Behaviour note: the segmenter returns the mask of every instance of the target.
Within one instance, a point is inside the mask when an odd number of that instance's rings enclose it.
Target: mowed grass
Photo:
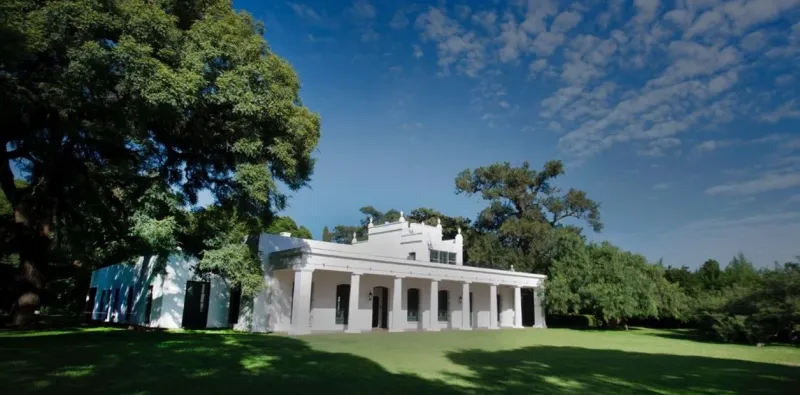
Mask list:
[[[313,394],[631,394],[800,394],[800,348],[784,346],[761,347],[698,342],[686,333],[675,331],[638,330],[609,332],[556,329],[421,333],[387,333],[314,335],[302,337],[224,332],[141,332],[103,328],[31,332],[0,331],[0,394],[210,394],[214,393]]]

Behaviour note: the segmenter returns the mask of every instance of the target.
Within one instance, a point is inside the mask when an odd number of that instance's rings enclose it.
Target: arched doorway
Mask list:
[[[372,328],[377,328],[388,329],[388,288],[379,286],[373,288],[371,293],[372,311]]]

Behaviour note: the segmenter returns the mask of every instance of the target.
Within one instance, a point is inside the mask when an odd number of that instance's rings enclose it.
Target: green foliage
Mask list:
[[[378,210],[372,206],[365,206],[359,210],[363,215],[359,226],[337,225],[330,235],[331,241],[344,244],[350,244],[355,232],[357,240],[362,241],[367,239],[367,226],[371,217],[374,225],[382,224],[386,222],[395,222],[399,220],[400,216],[400,211],[393,209],[383,212]],[[444,239],[450,239],[454,238],[460,228],[465,235],[470,231],[470,220],[463,217],[450,217],[436,210],[429,208],[418,208],[413,210],[405,216],[406,220],[412,222],[424,222],[430,225],[436,225],[436,220],[441,220],[442,224],[442,233]]]
[[[277,187],[278,181],[293,191],[306,185],[314,169],[312,154],[320,137],[320,118],[303,106],[299,96],[300,83],[292,67],[272,51],[263,38],[263,26],[246,13],[235,11],[228,0],[179,1],[124,0],[109,2],[89,0],[52,1],[10,0],[0,8],[0,123],[5,128],[0,141],[0,183],[9,204],[25,220],[15,225],[24,236],[14,247],[31,270],[24,289],[42,289],[39,278],[52,279],[76,275],[75,268],[96,268],[147,253],[165,254],[182,245],[184,252],[202,257],[202,268],[219,272],[246,287],[255,281],[261,266],[252,266],[242,242],[244,236],[261,231],[286,204],[286,197]],[[185,208],[196,203],[199,191],[210,191],[215,201],[211,208],[188,213]],[[15,189],[11,167],[18,165],[29,185]],[[200,225],[196,218],[215,217],[211,225]]]
[[[722,273],[721,280],[723,286],[731,287],[732,286],[749,286],[760,280],[760,275],[749,260],[740,252],[729,262]]]
[[[585,315],[565,314],[567,315],[559,314],[551,314],[547,316],[547,322],[548,328],[594,328],[598,326],[597,320],[593,315],[583,314]]]
[[[461,229],[466,241],[471,229],[471,220],[464,217],[450,217],[434,209],[421,207],[413,210],[405,218],[411,222],[424,223],[431,225],[437,225],[437,220],[441,220],[442,228],[442,233],[443,239],[453,239],[458,234],[458,230]]]
[[[686,266],[679,268],[681,269],[669,267],[665,269],[665,277],[669,282],[677,284],[685,293],[689,298],[695,298],[701,292],[703,285],[699,277]]]
[[[698,275],[700,282],[705,290],[718,290],[723,287],[722,274],[719,263],[716,260],[710,259],[703,263],[703,264],[698,271]]]
[[[678,286],[667,281],[662,267],[648,263],[643,256],[624,251],[606,242],[586,245],[581,237],[571,232],[561,232],[557,238],[551,274],[546,287],[546,303],[549,311],[561,314],[590,314],[605,325],[613,327],[631,318],[662,317],[675,317],[681,315],[681,307],[684,303],[683,296]]]
[[[292,218],[287,216],[274,217],[275,218],[270,225],[266,228],[265,233],[274,234],[279,234],[283,232],[288,232],[293,235],[291,236],[306,239],[313,239],[312,235],[309,229],[304,226],[298,226]]]
[[[513,265],[517,270],[529,272],[548,273],[552,259],[553,244],[556,240],[556,229],[564,228],[580,234],[580,228],[564,224],[564,220],[575,220],[587,223],[593,230],[599,232],[602,228],[599,210],[599,204],[588,198],[583,191],[571,189],[565,193],[554,185],[556,179],[565,172],[561,161],[548,161],[540,172],[532,169],[527,161],[517,168],[506,162],[461,172],[455,180],[457,193],[462,193],[468,196],[477,195],[488,202],[489,206],[480,212],[474,224],[475,234],[467,246],[470,263],[482,266],[506,269]]]
[[[747,342],[751,343],[773,341],[796,342],[800,334],[800,264],[791,262],[776,266],[772,269],[757,271],[742,253],[736,255],[724,270],[717,272],[715,261],[707,261],[694,275],[699,283],[705,284],[705,288],[695,294],[688,309],[688,317],[708,336],[724,342]]]
[[[329,242],[333,241],[332,240],[332,237],[328,227],[326,225],[323,229],[322,236],[322,241]]]

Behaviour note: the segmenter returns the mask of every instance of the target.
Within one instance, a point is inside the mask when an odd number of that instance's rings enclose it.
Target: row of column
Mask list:
[[[299,269],[295,271],[292,311],[292,334],[306,334],[310,332],[309,323],[310,313],[309,309],[313,269]],[[360,278],[362,273],[355,272],[351,274],[348,312],[351,319],[345,332],[352,333],[358,333],[369,328],[360,328],[352,323],[358,315],[360,291]],[[402,276],[395,276],[392,289],[391,324],[390,332],[405,330],[398,323],[405,322],[406,317],[403,317],[402,302]],[[438,280],[431,280],[429,298],[429,318],[427,327],[422,329],[429,331],[438,331]],[[472,330],[470,308],[470,282],[462,282],[462,288],[461,317],[462,317],[461,330]],[[489,329],[498,329],[497,292],[497,284],[490,284],[489,290],[490,304],[490,310]],[[514,290],[514,311],[513,328],[522,328],[522,314],[521,287],[516,286]],[[541,297],[537,288],[534,303],[535,327],[544,327],[544,316],[540,301]]]

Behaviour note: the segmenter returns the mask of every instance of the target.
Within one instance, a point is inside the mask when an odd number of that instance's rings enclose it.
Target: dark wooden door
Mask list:
[[[210,282],[192,281],[188,281],[186,287],[183,316],[182,321],[182,327],[189,329],[200,329],[205,328],[207,324],[208,308],[210,286]]]
[[[498,327],[501,321],[502,305],[502,298],[500,294],[498,293],[496,297],[497,311],[497,316],[496,318],[498,323]]]
[[[372,326],[373,328],[377,328],[379,324],[379,320],[380,302],[381,299],[379,295],[374,295],[372,298]]]
[[[470,327],[473,327],[474,326],[473,321],[473,294],[471,291],[469,294],[469,321]]]
[[[523,288],[521,291],[522,315],[522,325],[527,327],[534,326],[534,298],[533,289]]]
[[[381,298],[382,302],[382,328],[388,329],[388,289],[384,287],[381,288],[382,294]]]

